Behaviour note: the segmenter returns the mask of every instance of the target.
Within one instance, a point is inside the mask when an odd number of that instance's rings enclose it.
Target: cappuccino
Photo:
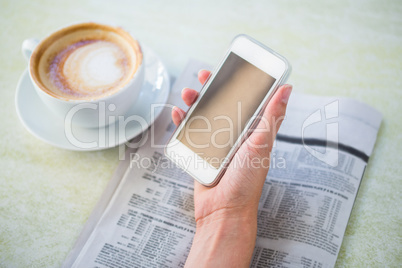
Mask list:
[[[116,93],[131,81],[142,62],[142,53],[139,44],[126,32],[119,28],[92,23],[83,23],[85,24],[74,25],[55,33],[42,42],[32,55],[30,65],[32,77],[44,92],[56,98],[64,100],[95,100]]]

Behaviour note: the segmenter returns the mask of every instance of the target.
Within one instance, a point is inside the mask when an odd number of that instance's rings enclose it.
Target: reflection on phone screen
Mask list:
[[[177,138],[185,145],[214,167],[218,169],[220,165],[227,155],[241,134],[248,121],[253,115],[274,83],[275,79],[239,56],[231,52],[188,120],[184,128],[182,129]]]

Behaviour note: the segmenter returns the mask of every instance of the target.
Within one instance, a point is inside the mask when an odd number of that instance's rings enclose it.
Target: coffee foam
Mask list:
[[[49,79],[59,90],[72,95],[91,96],[98,96],[117,88],[129,74],[130,69],[130,65],[127,61],[127,57],[123,50],[117,45],[111,42],[98,40],[86,40],[88,41],[79,42],[69,46],[55,57],[49,67]]]
[[[115,28],[109,27],[100,27],[96,24],[96,29],[82,27],[53,39],[43,50],[37,65],[37,72],[40,81],[48,93],[54,97],[69,100],[86,100],[97,99],[115,93],[125,86],[132,78],[142,61],[142,54],[137,42],[131,38],[115,32]]]

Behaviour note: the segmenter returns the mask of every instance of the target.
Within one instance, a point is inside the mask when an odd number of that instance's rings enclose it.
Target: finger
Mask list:
[[[247,141],[248,145],[260,152],[258,153],[263,155],[268,154],[272,146],[275,139],[280,126],[285,116],[287,104],[292,90],[292,85],[283,85],[277,91],[269,102],[256,128],[250,136]]]
[[[210,76],[211,72],[207,70],[203,70],[203,69],[199,71],[198,74],[198,78],[201,84],[204,84],[208,78]]]
[[[180,123],[184,117],[185,116],[185,112],[181,109],[176,106],[174,106],[172,110],[172,119],[174,123],[176,126],[180,124]]]
[[[198,92],[196,90],[188,88],[184,88],[181,93],[183,101],[187,104],[185,105],[191,106],[196,100],[198,96]]]
[[[287,104],[291,93],[292,91],[292,85],[287,84],[280,87],[271,100],[268,104],[267,107],[267,111],[263,114],[266,115],[271,115],[271,119],[273,117],[277,118],[285,115],[286,111]]]

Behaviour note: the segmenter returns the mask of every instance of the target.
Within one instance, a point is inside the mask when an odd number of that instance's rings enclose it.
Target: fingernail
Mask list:
[[[183,93],[186,88],[187,87],[184,87],[181,92],[182,95]]]
[[[285,104],[287,104],[291,93],[292,91],[292,85],[285,85],[284,91],[282,95],[282,102]]]

